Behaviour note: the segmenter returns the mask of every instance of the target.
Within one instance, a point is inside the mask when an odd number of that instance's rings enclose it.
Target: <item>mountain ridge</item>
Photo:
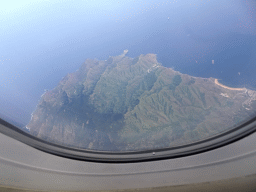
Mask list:
[[[32,135],[60,144],[94,150],[105,151],[113,150],[118,151],[131,151],[171,147],[204,139],[230,129],[255,115],[253,107],[256,103],[256,92],[251,90],[230,90],[217,85],[214,78],[207,78],[193,77],[163,66],[157,60],[156,54],[147,54],[132,58],[126,56],[127,49],[123,54],[100,61],[96,59],[87,59],[83,65],[75,72],[65,76],[54,89],[43,94],[28,126]]]

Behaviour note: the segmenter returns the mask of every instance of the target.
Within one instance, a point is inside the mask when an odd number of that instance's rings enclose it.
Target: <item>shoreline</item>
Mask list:
[[[243,91],[247,89],[245,88],[234,88],[226,86],[220,83],[219,83],[218,79],[214,79],[216,80],[214,81],[216,85],[221,86],[223,88],[225,88],[230,90]]]

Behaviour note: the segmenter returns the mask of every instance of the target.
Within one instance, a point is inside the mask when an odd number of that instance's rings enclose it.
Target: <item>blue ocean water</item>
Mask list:
[[[41,1],[37,4],[25,6],[20,10],[0,15],[1,32],[0,57],[1,70],[0,75],[0,100],[2,108],[0,112],[20,120],[26,124],[30,120],[30,115],[35,109],[39,99],[46,89],[53,89],[66,74],[76,71],[87,58],[96,58],[104,60],[111,56],[115,56],[121,54],[126,49],[130,50],[126,56],[135,57],[141,54],[156,53],[158,60],[162,65],[193,76],[218,78],[223,84],[233,87],[244,87],[256,89],[255,73],[256,69],[256,50],[255,5],[254,1],[233,0],[228,2],[207,0],[203,1],[195,0],[175,1],[116,1],[111,1],[61,1]]]

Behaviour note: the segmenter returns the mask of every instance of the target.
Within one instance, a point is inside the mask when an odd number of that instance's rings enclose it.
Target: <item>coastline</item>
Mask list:
[[[221,86],[223,88],[225,88],[230,90],[243,91],[247,89],[245,88],[234,88],[226,86],[220,83],[219,83],[218,79],[214,79],[216,80],[214,81],[216,85]]]

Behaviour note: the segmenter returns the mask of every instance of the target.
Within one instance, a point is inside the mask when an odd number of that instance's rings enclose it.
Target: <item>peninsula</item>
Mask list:
[[[126,56],[127,49],[121,55],[109,57],[107,60],[87,59],[78,70],[65,76],[54,89],[45,92],[38,104],[27,127],[32,135],[56,144],[97,151],[136,151],[172,147],[194,142],[205,139],[228,130],[251,118],[255,115],[256,103],[256,95],[255,91],[243,88],[231,88],[219,83],[217,79],[194,77],[163,66],[157,60],[157,56],[151,53],[133,58]]]

